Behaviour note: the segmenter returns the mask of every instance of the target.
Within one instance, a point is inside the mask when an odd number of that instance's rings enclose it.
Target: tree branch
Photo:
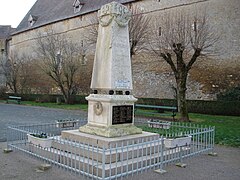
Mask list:
[[[175,65],[172,60],[171,54],[169,53],[163,54],[165,53],[160,53],[161,57],[171,66],[171,70],[172,69],[174,73],[177,73],[177,69]]]
[[[191,58],[191,59],[188,63],[186,67],[187,71],[189,71],[194,63],[195,63],[197,59],[201,54],[201,49],[197,48],[196,50],[195,48],[195,51]]]

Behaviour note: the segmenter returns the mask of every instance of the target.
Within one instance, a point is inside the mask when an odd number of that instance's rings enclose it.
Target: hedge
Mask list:
[[[219,100],[228,101],[240,101],[240,86],[232,88],[231,88],[226,91],[222,93],[220,93],[217,95],[217,99]]]
[[[225,115],[236,116],[240,116],[240,101],[213,101],[193,100],[187,100],[188,107],[188,111],[191,113],[197,113],[215,115]],[[156,105],[173,106],[177,107],[177,103],[176,100],[170,99],[163,99],[145,98],[139,98],[137,103],[142,104]]]
[[[3,98],[5,99],[8,97],[6,96],[15,95],[13,96],[18,96],[22,97],[22,100],[25,101],[30,101],[47,102],[51,102],[53,103],[57,101],[57,97],[58,98],[63,102],[63,97],[62,95],[54,94],[21,94],[17,95],[11,94],[10,93],[8,94]],[[77,95],[75,96],[74,97],[73,101],[74,103],[83,104],[87,104],[87,100],[85,99],[86,95]]]
[[[188,111],[191,113],[197,113],[215,115],[225,115],[236,116],[240,116],[240,101],[213,101],[193,100],[189,100],[187,101],[188,105]],[[51,102],[56,102],[56,99],[59,98],[63,101],[63,99],[62,95],[57,95],[35,94],[23,94],[25,95],[20,95],[24,101],[30,101]],[[169,106],[173,106],[177,107],[177,105],[176,100],[170,99],[165,99],[143,98],[139,98],[137,102],[138,104],[159,105]],[[74,103],[83,104],[87,104],[87,100],[84,98],[88,95],[76,95],[74,99]],[[5,99],[10,95],[14,95],[12,94],[6,94],[4,98]]]

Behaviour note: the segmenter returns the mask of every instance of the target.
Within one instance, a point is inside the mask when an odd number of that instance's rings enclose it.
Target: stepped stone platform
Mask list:
[[[138,134],[120,137],[114,138],[109,138],[88,134],[80,132],[77,130],[71,130],[69,131],[63,131],[61,136],[62,140],[61,144],[53,142],[53,147],[63,150],[67,152],[73,152],[77,151],[81,156],[87,156],[89,151],[93,152],[92,153],[90,158],[99,162],[103,162],[103,155],[105,163],[112,163],[125,160],[127,159],[138,158],[138,157],[156,153],[159,151],[160,145],[153,142],[154,140],[159,141],[159,135],[154,133],[143,132],[142,134]],[[67,141],[69,140],[73,141],[77,144],[82,144],[78,147],[82,150],[77,149],[76,151],[74,145],[69,145],[63,141],[69,142]],[[135,148],[138,146],[142,148],[139,149]],[[97,150],[94,149],[97,148]]]
[[[93,174],[95,176],[102,177],[103,175],[107,177],[139,169],[141,167],[145,167],[151,164],[160,163],[160,150],[162,145],[160,143],[158,134],[151,133],[145,132],[142,134],[131,135],[126,137],[110,138],[92,135],[80,132],[77,130],[71,130],[69,131],[63,131],[61,136],[54,137],[51,148],[41,148],[37,146],[30,144],[28,146],[28,150],[33,153],[35,153],[42,157],[53,160],[55,162],[75,168],[85,173]]]
[[[67,131],[62,131],[61,136],[57,136],[53,137],[51,148],[44,148],[28,143],[25,146],[26,150],[38,155],[40,157],[47,159],[64,167],[68,167],[76,169],[81,173],[90,174],[97,177],[113,177],[116,175],[127,173],[133,173],[146,168],[160,166],[163,162],[168,160],[172,157],[178,158],[180,151],[179,147],[174,150],[165,148],[161,141],[158,134],[146,132],[139,134],[132,135],[114,138],[109,138],[83,133],[78,130],[71,130]],[[183,147],[182,152],[183,154],[191,149],[187,147]]]
[[[26,144],[27,150],[40,156],[38,157],[43,157],[63,165],[78,169],[83,173],[91,174],[98,177],[103,177],[101,176],[109,177],[120,174],[124,173],[137,171],[137,170],[146,168],[148,166],[156,166],[161,164],[161,159],[166,160],[173,156],[177,158],[179,154],[179,149],[174,150],[161,148],[163,147],[159,139],[155,139],[149,140],[153,137],[159,137],[155,134],[151,133],[143,133],[142,137],[135,137],[138,135],[132,135],[132,144],[127,143],[126,137],[122,137],[117,140],[113,138],[116,141],[110,141],[111,138],[107,138],[95,136],[95,141],[91,141],[97,146],[92,146],[91,142],[87,142],[89,137],[84,137],[83,133],[81,137],[76,136],[79,134],[75,131],[72,132],[64,131],[64,138],[60,136],[54,138],[51,148],[43,148],[30,144]],[[190,148],[184,147],[182,153],[190,150]],[[103,145],[100,143],[104,143],[109,146],[107,146],[102,149]],[[113,142],[119,144],[112,148]],[[84,139],[84,143],[77,141],[81,139]],[[76,140],[68,139],[69,137],[77,139]],[[125,145],[121,145],[125,143]]]
[[[110,138],[94,135],[81,132],[78,131],[80,130],[71,130],[67,131],[62,131],[61,134],[61,138],[66,139],[70,139],[75,141],[80,142],[84,144],[88,144],[99,148],[103,148],[107,149],[115,147],[116,145],[121,146],[123,143],[123,146],[139,143],[151,141],[159,138],[159,134],[154,133],[144,132],[141,134],[137,134],[119,137]]]

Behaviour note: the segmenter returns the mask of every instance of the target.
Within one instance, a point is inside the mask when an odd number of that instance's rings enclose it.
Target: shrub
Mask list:
[[[32,136],[39,138],[47,138],[47,137],[46,133],[42,133],[40,134],[29,134]]]
[[[240,101],[240,86],[238,87],[232,88],[228,90],[225,92],[218,94],[217,97],[218,100],[227,101]]]
[[[62,95],[54,94],[18,94],[17,96],[23,97],[22,98],[23,101],[27,101],[44,102],[50,102],[55,103],[57,102],[57,98],[59,98],[63,103],[63,97]],[[72,103],[83,104],[87,104],[87,100],[84,98],[87,96],[83,95],[77,95],[75,96],[74,97]],[[10,93],[7,95],[15,95]]]
[[[188,105],[188,111],[191,113],[197,113],[215,115],[224,115],[239,116],[240,114],[240,101],[212,101],[194,100],[189,100],[187,101]],[[144,98],[140,98],[137,103],[141,104],[156,105],[160,104],[166,106],[172,106],[177,107],[177,103],[176,100],[170,99],[162,99]]]
[[[0,98],[6,98],[6,94],[7,88],[6,86],[0,86]]]
[[[215,115],[222,115],[239,116],[240,114],[240,102],[238,101],[204,101],[196,100],[194,101],[188,101],[188,108],[189,112],[196,113],[208,114]]]
[[[44,95],[42,96],[36,99],[38,99],[38,102],[42,103],[46,103],[51,102],[51,98],[50,95]]]

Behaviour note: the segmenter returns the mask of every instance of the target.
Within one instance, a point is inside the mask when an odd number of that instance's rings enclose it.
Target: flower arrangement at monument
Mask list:
[[[49,137],[45,134],[47,133],[40,133],[42,134],[36,133],[30,133],[32,134],[27,134],[28,138],[28,142],[31,144],[44,148],[50,148],[52,145],[52,138]]]
[[[177,136],[168,138],[164,138],[164,144],[166,148],[174,148],[184,146],[190,145],[191,144],[191,140],[192,136],[179,135],[181,136]]]
[[[56,120],[56,127],[61,128],[63,128],[74,127],[79,120],[73,119],[64,119],[60,120]]]
[[[148,121],[148,127],[154,128],[165,129],[170,129],[171,125],[171,122],[163,121],[155,120],[152,120]]]

